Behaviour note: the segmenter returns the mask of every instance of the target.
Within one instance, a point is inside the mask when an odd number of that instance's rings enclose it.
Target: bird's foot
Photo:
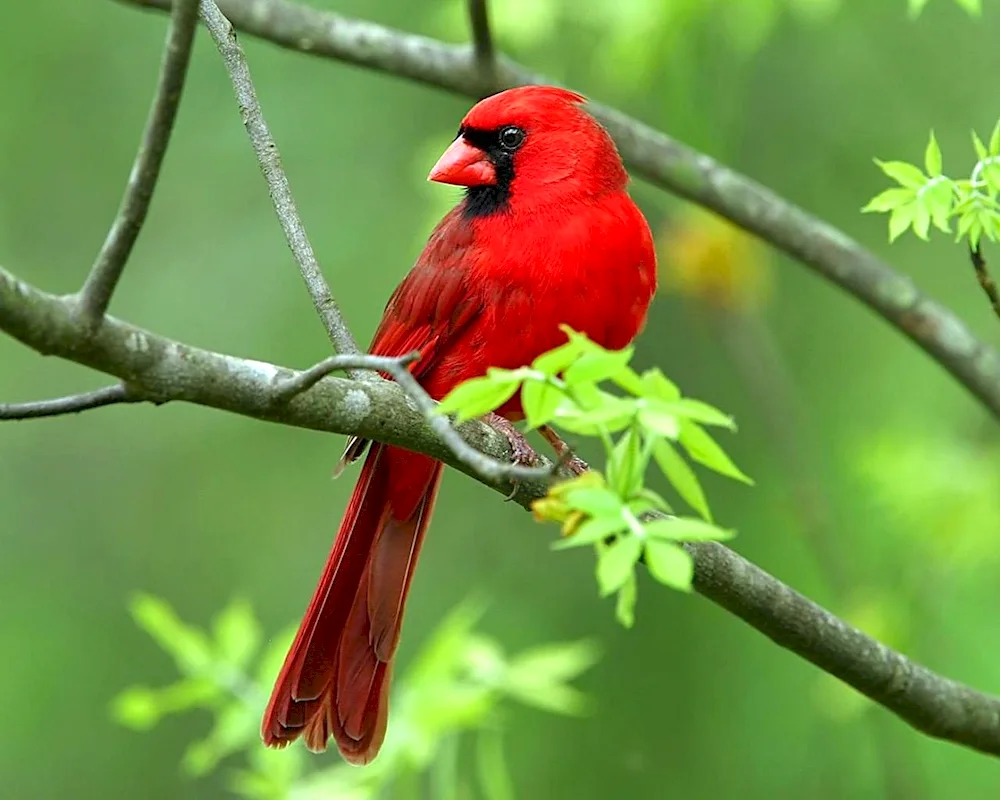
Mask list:
[[[569,445],[548,425],[539,427],[539,432],[553,448],[557,456],[558,462],[577,477],[589,470],[589,465],[573,453]]]
[[[512,463],[521,466],[534,466],[537,460],[537,455],[523,434],[507,419],[491,412],[485,416],[486,423],[495,430],[504,435],[508,442],[512,453]],[[505,498],[509,500],[515,496],[520,482],[514,478],[512,492]]]

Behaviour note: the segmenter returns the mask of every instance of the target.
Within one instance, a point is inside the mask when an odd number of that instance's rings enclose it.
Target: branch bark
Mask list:
[[[416,405],[396,384],[388,381],[357,382],[328,376],[287,400],[289,382],[309,383],[299,371],[192,347],[108,317],[95,336],[82,340],[80,322],[74,317],[72,300],[41,292],[0,268],[0,329],[44,355],[53,355],[88,366],[125,381],[133,398],[155,402],[182,401],[220,409],[257,419],[321,431],[371,438],[430,455],[508,496],[526,509],[546,492],[547,480],[492,480],[465,463],[440,439]],[[722,545],[702,543],[686,545],[695,562],[694,590],[739,617],[778,644],[841,679],[922,732],[1000,757],[1000,700],[935,673],[874,640]],[[480,421],[466,423],[458,429],[466,443],[493,460],[510,461],[511,453],[506,437]],[[551,462],[540,456],[540,467],[551,468]]]
[[[213,0],[201,0],[200,13],[221,55],[231,79],[243,121],[263,175],[266,181],[275,211],[317,312],[337,353],[345,355],[357,355],[359,348],[345,321],[320,268],[294,201],[287,176],[282,167],[280,154],[263,115],[246,60],[231,24]],[[358,380],[364,379],[364,372],[351,370],[351,377]]]
[[[35,419],[76,413],[110,405],[139,402],[137,398],[132,397],[123,384],[116,384],[88,392],[59,398],[14,404],[0,404],[0,421]]]
[[[632,174],[714,211],[766,241],[857,298],[918,345],[1000,418],[1000,353],[977,338],[956,314],[922,294],[911,279],[901,274],[839,230],[790,203],[763,186],[670,137],[612,108],[591,102],[589,108],[611,133]],[[236,28],[288,49],[321,56],[419,82],[476,98],[493,89],[552,81],[503,57],[496,58],[497,85],[485,81],[477,66],[473,47],[452,45],[284,0],[220,0],[220,7]],[[162,10],[169,9],[172,0],[116,0],[129,5]]]

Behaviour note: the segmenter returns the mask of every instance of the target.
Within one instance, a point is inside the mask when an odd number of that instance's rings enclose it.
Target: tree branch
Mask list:
[[[762,238],[863,302],[923,349],[999,418],[1000,414],[1000,353],[975,337],[964,322],[952,312],[922,294],[911,279],[900,274],[841,231],[798,208],[761,185],[664,134],[609,107],[591,103],[588,107],[610,132],[633,174],[718,213]],[[284,0],[221,0],[220,6],[237,28],[283,47],[372,69],[476,98],[491,89],[551,81],[501,56],[496,59],[497,81],[494,87],[483,80],[470,47],[451,45]],[[171,6],[170,0],[116,0],[125,4],[163,10]]]
[[[182,344],[109,317],[93,337],[83,339],[71,298],[56,297],[23,283],[0,267],[0,329],[44,355],[53,355],[88,366],[125,381],[136,400],[183,401],[221,409],[257,419],[317,430],[375,439],[435,457],[512,498],[526,509],[547,491],[547,480],[490,480],[462,461],[437,435],[418,408],[395,383],[387,381],[360,382],[328,377],[287,400],[288,388],[307,384],[304,374],[271,364],[212,352]],[[925,733],[993,755],[1000,755],[1000,698],[985,695],[916,664],[844,622],[729,549],[713,542],[687,545],[695,564],[694,589],[781,645],[842,680]],[[511,455],[505,436],[476,420],[457,428],[465,442],[484,455],[505,462]],[[551,462],[540,456],[541,466],[551,468]]]
[[[116,404],[139,402],[139,398],[131,397],[123,384],[116,384],[89,392],[53,399],[13,404],[0,404],[0,421],[32,419],[64,415]]]
[[[231,24],[212,0],[201,0],[200,13],[221,54],[231,79],[244,124],[268,187],[275,211],[313,302],[336,352],[345,355],[359,354],[359,348],[345,321],[320,268],[295,204],[287,177],[282,167],[280,154],[264,118],[244,55]],[[351,378],[364,379],[363,371],[351,371]]]
[[[174,125],[188,69],[197,21],[197,0],[179,0],[173,7],[170,26],[165,47],[157,90],[120,207],[100,252],[80,292],[78,314],[90,332],[100,326],[145,220]]]
[[[430,427],[448,449],[473,477],[482,478],[490,482],[533,480],[551,481],[561,464],[538,467],[527,467],[487,456],[469,445],[446,417],[435,413],[436,403],[417,381],[407,367],[419,359],[419,351],[399,357],[368,355],[330,357],[286,380],[280,381],[275,391],[280,400],[287,401],[309,389],[334,371],[359,369],[388,373],[421,413],[425,416]]]
[[[496,54],[492,36],[489,14],[488,0],[467,0],[468,11],[476,66],[484,83],[489,86],[495,86],[497,81],[496,64]]]
[[[986,261],[982,253],[981,242],[974,247],[970,247],[970,258],[980,285],[987,297],[996,316],[1000,318],[1000,294],[994,281],[989,272]]]

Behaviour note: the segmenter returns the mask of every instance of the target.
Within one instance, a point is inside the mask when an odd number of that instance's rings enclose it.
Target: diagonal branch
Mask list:
[[[197,0],[178,0],[173,9],[156,94],[120,207],[100,252],[79,294],[79,316],[91,332],[100,325],[146,218],[147,214],[173,128],[188,69],[197,21]]]
[[[374,439],[435,457],[507,495],[526,508],[547,491],[547,480],[491,481],[463,462],[445,445],[400,387],[389,381],[360,382],[328,377],[288,399],[288,385],[308,383],[294,371],[266,363],[211,352],[170,340],[109,317],[95,336],[82,340],[71,298],[59,298],[24,283],[0,268],[0,329],[37,351],[89,366],[125,381],[134,397],[159,402],[184,401],[283,424]],[[779,644],[837,677],[925,733],[1000,757],[1000,700],[935,673],[872,639],[724,546],[712,543],[686,545],[695,562],[694,589]],[[483,455],[508,461],[511,454],[506,437],[478,420],[459,427],[463,439]],[[540,456],[542,467],[551,463]]]
[[[775,246],[860,300],[918,345],[1000,418],[1000,353],[977,338],[957,315],[922,294],[915,284],[844,233],[785,200],[763,186],[658,131],[611,108],[597,104],[588,106],[610,131],[633,174],[714,211]],[[497,86],[485,84],[468,46],[455,46],[321,10],[288,0],[220,0],[220,5],[236,28],[286,48],[338,60],[474,97],[494,88],[551,81],[505,58],[497,58]],[[171,0],[117,0],[126,4],[159,9],[169,9]]]
[[[89,392],[54,399],[13,404],[0,404],[0,421],[35,419],[80,412],[110,405],[139,402],[140,398],[131,397],[124,384],[116,384]]]
[[[230,23],[212,0],[201,0],[200,13],[223,58],[231,79],[244,124],[268,187],[274,207],[289,246],[296,260],[313,302],[337,354],[358,354],[359,349],[344,319],[318,264],[316,257],[298,213],[287,177],[281,165],[280,155],[263,115],[244,54]],[[352,372],[351,377],[357,379],[364,377],[362,372]]]

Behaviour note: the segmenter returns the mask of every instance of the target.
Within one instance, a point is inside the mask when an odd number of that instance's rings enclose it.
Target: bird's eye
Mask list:
[[[525,137],[525,132],[521,129],[515,126],[509,126],[502,129],[499,134],[499,143],[503,149],[512,152],[519,148],[523,144]]]

